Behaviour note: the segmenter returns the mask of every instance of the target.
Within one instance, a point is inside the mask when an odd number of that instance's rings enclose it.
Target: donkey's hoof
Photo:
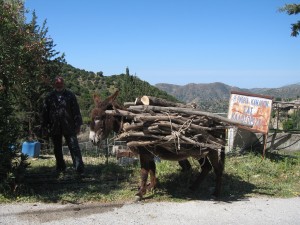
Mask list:
[[[142,197],[138,195],[135,195],[135,197],[134,201],[137,202],[141,201],[142,199]]]
[[[213,200],[217,200],[220,199],[220,195],[221,194],[217,193],[214,192],[211,196],[212,201]]]
[[[189,187],[189,190],[193,192],[195,192],[197,188],[197,187],[193,185]]]

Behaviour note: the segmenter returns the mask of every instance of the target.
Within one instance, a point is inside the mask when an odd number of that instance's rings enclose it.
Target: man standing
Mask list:
[[[65,89],[64,79],[60,76],[55,78],[54,85],[54,90],[47,95],[44,101],[42,115],[42,125],[43,129],[48,131],[53,142],[54,146],[54,152],[56,160],[56,169],[58,172],[62,172],[66,170],[66,165],[63,157],[62,148],[62,137],[64,137],[68,146],[72,159],[74,168],[78,174],[82,174],[84,171],[84,165],[82,159],[81,150],[80,150],[77,138],[77,134],[79,134],[82,123],[82,118],[77,100],[75,95],[70,91]]]

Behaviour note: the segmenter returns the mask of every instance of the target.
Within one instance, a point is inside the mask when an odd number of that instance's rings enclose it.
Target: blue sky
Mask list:
[[[40,25],[47,19],[48,34],[54,41],[57,51],[65,53],[67,62],[77,68],[95,72],[103,71],[104,76],[125,73],[126,67],[130,69],[130,74],[135,75],[151,84],[164,83],[183,85],[190,83],[208,83],[219,82],[242,88],[250,88],[279,87],[300,82],[300,36],[296,38],[290,36],[291,30],[291,24],[299,20],[300,15],[290,15],[278,12],[278,8],[291,3],[300,4],[298,1],[266,0],[216,0],[212,1],[196,0],[90,0],[83,1],[75,0],[25,0],[25,7],[31,11],[35,10]]]

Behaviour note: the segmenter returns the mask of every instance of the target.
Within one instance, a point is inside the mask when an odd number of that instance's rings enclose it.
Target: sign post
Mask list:
[[[253,94],[243,92],[231,91],[231,93],[229,105],[228,118],[234,120],[247,124],[252,125],[252,128],[243,128],[255,133],[261,133],[265,136],[263,141],[264,143],[263,156],[264,158],[267,141],[268,130],[270,118],[272,107],[272,103],[273,97],[269,96]]]

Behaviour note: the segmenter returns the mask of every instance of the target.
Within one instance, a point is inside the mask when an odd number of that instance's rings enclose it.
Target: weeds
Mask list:
[[[76,203],[89,201],[108,202],[121,202],[132,201],[137,190],[140,179],[139,174],[140,172],[139,165],[122,166],[118,164],[116,158],[94,157],[84,157],[86,168],[86,175],[83,177],[78,177],[72,168],[72,162],[70,158],[66,160],[68,168],[65,173],[57,174],[55,171],[55,161],[52,155],[43,155],[38,159],[29,159],[30,165],[25,176],[25,182],[17,194],[0,193],[0,202],[34,202],[38,201],[45,202],[71,202]],[[300,154],[298,153],[292,155],[282,154],[267,154],[263,160],[261,154],[250,153],[243,155],[227,155],[223,180],[222,200],[236,200],[249,197],[260,196],[280,197],[285,198],[290,197],[299,196],[300,184]],[[201,185],[196,192],[190,192],[189,187],[199,170],[199,166],[196,160],[190,160],[192,165],[192,171],[182,173],[177,162],[163,161],[157,163],[157,167],[158,187],[154,192],[150,192],[145,196],[148,201],[158,201],[162,200],[167,201],[183,201],[191,199],[201,199],[205,200],[209,199],[215,185],[213,172],[211,172]]]

